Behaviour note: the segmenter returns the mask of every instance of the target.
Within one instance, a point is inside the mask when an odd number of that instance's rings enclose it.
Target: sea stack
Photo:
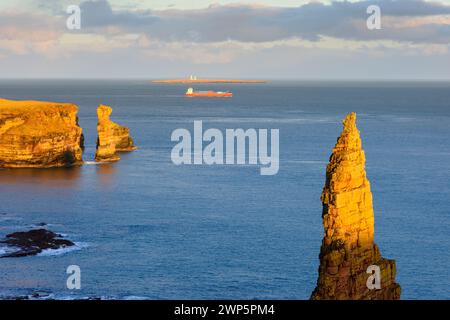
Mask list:
[[[78,109],[76,105],[68,103],[61,103],[38,101],[19,101],[0,99],[0,167],[9,168],[58,167],[82,164],[83,137],[82,130],[78,125],[77,113]]]
[[[123,152],[132,151],[137,149],[130,135],[129,128],[118,125],[110,120],[110,116],[112,112],[112,108],[105,105],[101,105],[97,108],[98,124],[97,128],[98,130],[97,147],[95,159],[100,162],[111,162],[121,160],[117,152]]]
[[[323,300],[321,299],[356,300],[371,299],[396,300],[400,298],[401,288],[395,281],[396,269],[395,261],[386,259],[381,256],[378,246],[374,242],[374,216],[370,184],[366,176],[365,165],[365,155],[361,145],[360,134],[356,126],[356,113],[350,113],[343,121],[344,128],[333,150],[326,172],[326,181],[321,198],[323,205],[322,219],[324,227],[324,236],[319,257],[320,262],[317,286],[312,294],[311,299]],[[379,267],[381,288],[370,288],[367,283],[372,274],[368,272],[369,266]]]

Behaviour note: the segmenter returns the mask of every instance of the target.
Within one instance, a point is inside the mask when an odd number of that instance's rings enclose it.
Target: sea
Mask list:
[[[81,299],[309,299],[317,280],[320,248],[323,235],[321,194],[325,179],[325,170],[333,147],[342,129],[342,119],[350,112],[356,112],[366,157],[366,169],[373,193],[375,220],[375,238],[383,257],[397,260],[397,282],[402,286],[402,299],[450,299],[450,82],[288,81],[273,80],[265,84],[203,84],[194,86],[196,90],[231,90],[233,98],[188,98],[184,96],[188,84],[156,84],[146,80],[0,80],[0,97],[10,99],[28,99],[76,103],[79,108],[79,123],[85,134],[84,166],[50,169],[0,169],[0,239],[12,232],[45,227],[75,242],[76,247],[44,252],[36,256],[0,259],[0,298]],[[170,154],[176,142],[171,141],[171,133],[180,127],[193,132],[194,120],[201,120],[205,129],[279,129],[279,172],[275,175],[260,175],[260,165],[174,165]],[[96,108],[100,103],[113,107],[112,120],[129,128],[138,150],[123,154],[119,162],[99,165],[94,161],[97,123]],[[73,265],[79,266],[81,289],[67,289],[67,268]],[[0,254],[8,249],[0,246]]]

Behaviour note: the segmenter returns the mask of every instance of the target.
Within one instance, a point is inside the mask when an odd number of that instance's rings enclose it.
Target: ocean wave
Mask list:
[[[6,214],[2,214],[1,216],[0,214],[0,221],[2,222],[17,221],[21,221],[22,219],[22,218],[11,216],[7,216]]]
[[[412,117],[406,117],[391,115],[384,115],[379,118],[383,121],[388,121],[400,123],[405,123],[421,121],[422,123],[424,120],[425,119],[421,119]]]
[[[149,300],[149,297],[141,296],[130,295],[124,296],[111,296],[101,295],[97,296],[75,295],[63,295],[55,294],[51,292],[35,291],[35,292],[20,294],[0,294],[0,300],[57,300],[64,301],[87,300],[128,300],[132,301],[143,300]]]
[[[81,242],[74,242],[76,243],[72,246],[59,248],[57,249],[46,249],[41,252],[35,256],[47,257],[50,256],[56,256],[61,255],[75,251],[78,251],[88,247],[89,246],[87,243]],[[20,248],[9,246],[0,246],[0,257],[22,250]]]
[[[127,300],[146,300],[150,299],[148,297],[140,296],[126,296],[120,299]]]
[[[0,294],[0,300],[56,300],[55,295],[51,293],[35,292],[36,293],[28,294],[11,295],[9,294]]]
[[[318,123],[332,123],[336,122],[336,119],[327,117],[319,118],[309,118],[303,117],[301,118],[206,118],[202,119],[204,124],[213,123],[269,123],[292,124],[297,124]]]
[[[84,160],[83,165],[97,165],[95,166],[104,165],[110,164],[113,162],[105,162],[89,161],[85,161]]]
[[[0,249],[0,257],[2,257],[4,255],[10,254],[10,253],[20,250],[20,248],[9,246],[1,246]]]
[[[42,251],[41,253],[37,254],[37,256],[56,256],[65,254],[70,252],[77,251],[81,250],[90,246],[86,243],[82,242],[75,242],[74,246],[64,247],[56,249],[47,249]]]
[[[53,300],[129,300],[133,301],[140,300],[149,300],[150,298],[143,296],[133,296],[135,295],[127,296],[58,296],[53,295]]]
[[[337,123],[341,120],[337,117],[318,117],[316,118],[312,117],[292,118],[260,117],[238,118],[224,117],[216,118],[200,117],[196,118],[189,118],[191,119],[183,118],[161,119],[152,120],[144,119],[137,120],[134,122],[145,123],[150,123],[154,122],[163,123],[190,123],[192,124],[194,120],[202,120],[204,125],[206,125],[209,123],[229,123],[233,124],[235,123],[239,124],[240,123],[244,124],[248,123],[252,124],[265,123],[292,124],[300,124],[323,123]]]
[[[292,163],[309,164],[318,164],[322,165],[323,164],[327,164],[328,162],[329,161],[317,160],[284,160],[283,163]]]

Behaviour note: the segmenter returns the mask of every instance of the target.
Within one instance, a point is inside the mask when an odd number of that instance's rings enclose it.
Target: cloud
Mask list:
[[[58,21],[59,19],[40,14],[35,14],[31,15],[23,12],[7,12],[0,15],[0,49],[12,52],[19,55],[26,54],[30,52],[38,52],[42,53],[49,50],[57,44],[64,31],[59,26]]]
[[[22,12],[0,10],[0,67],[3,75],[44,75],[64,77],[68,75],[118,77],[122,75],[135,76],[177,76],[194,72],[200,76],[248,76],[265,77],[271,75],[277,77],[363,77],[368,67],[377,77],[434,77],[447,78],[450,65],[450,6],[437,2],[418,0],[386,0],[353,2],[339,1],[327,5],[317,2],[295,7],[282,7],[238,4],[230,5],[214,5],[207,8],[191,10],[170,9],[158,10],[145,10],[124,6],[118,7],[105,0],[72,0],[82,6],[82,30],[67,30],[65,7],[59,6],[57,0],[46,0],[43,10],[36,10],[42,0],[34,0],[32,9],[21,6]],[[369,4],[379,4],[382,12],[382,30],[369,31],[366,27],[366,9]],[[65,0],[64,5],[73,1]]]
[[[154,22],[158,20],[158,18],[152,15],[150,11],[139,12],[122,10],[123,11],[113,11],[108,1],[104,0],[100,0],[96,1],[86,1],[81,3],[80,6],[82,14],[82,22],[84,27],[89,28],[103,27],[107,26],[126,27],[126,29],[135,29],[143,31],[143,30]]]
[[[232,40],[247,42],[265,42],[291,38],[298,38],[317,41],[324,36],[350,40],[368,41],[381,39],[413,42],[450,43],[450,26],[448,18],[450,14],[450,6],[437,2],[431,2],[420,0],[388,0],[349,2],[333,2],[329,5],[316,2],[290,8],[248,5],[213,5],[205,9],[187,10],[172,9],[155,11],[137,11],[113,10],[106,0],[90,1],[81,3],[85,32],[101,32],[109,26],[114,26],[123,32],[145,33],[148,37],[168,42],[218,42]],[[366,26],[367,15],[366,11],[368,4],[375,4],[381,7],[382,16],[388,23],[384,24],[382,30],[368,30]],[[424,18],[422,24],[412,24],[407,22]]]

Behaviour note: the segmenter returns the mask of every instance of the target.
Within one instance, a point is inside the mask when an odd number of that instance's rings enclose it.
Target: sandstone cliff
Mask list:
[[[73,104],[36,101],[17,101],[0,99],[0,167],[18,168],[23,167],[47,167],[82,164],[83,133],[77,122],[77,106]]]
[[[129,129],[115,123],[110,120],[110,116],[112,112],[112,108],[105,105],[100,105],[97,110],[98,122],[97,130],[98,129],[97,149],[95,159],[99,161],[111,162],[121,160],[117,152],[133,151],[137,149],[129,133]]]
[[[374,217],[370,184],[366,176],[365,167],[365,155],[362,149],[360,135],[356,125],[356,113],[350,113],[343,122],[344,128],[333,150],[326,172],[326,182],[322,194],[324,235],[320,255],[319,275],[316,287],[311,297],[313,299],[399,299],[401,290],[399,285],[395,282],[396,269],[395,260],[383,259],[377,246],[374,242]],[[379,266],[381,273],[381,289],[369,289],[366,283],[370,275],[366,271],[370,265]]]

